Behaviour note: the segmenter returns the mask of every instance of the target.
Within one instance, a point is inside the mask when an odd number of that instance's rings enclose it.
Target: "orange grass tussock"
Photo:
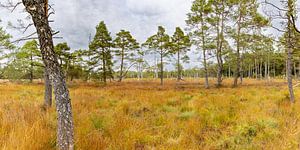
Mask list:
[[[105,86],[100,84],[79,82],[69,84],[73,108],[75,131],[75,148],[81,150],[96,150],[107,149],[112,150],[141,149],[165,149],[184,150],[189,149],[193,150],[200,149],[297,149],[300,141],[300,112],[299,102],[300,93],[299,88],[295,89],[297,103],[293,105],[289,103],[286,84],[280,80],[265,81],[251,80],[245,80],[244,85],[237,88],[231,88],[231,80],[224,80],[225,87],[205,89],[202,82],[191,79],[178,83],[174,80],[166,80],[165,85],[160,87],[158,80],[130,80],[120,83],[109,83]],[[43,84],[21,84],[5,82],[0,84],[0,149],[7,150],[39,150],[56,149],[56,113],[54,107],[46,111],[42,109],[43,99]]]

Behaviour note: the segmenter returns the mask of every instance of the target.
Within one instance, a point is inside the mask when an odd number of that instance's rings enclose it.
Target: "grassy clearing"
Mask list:
[[[252,80],[246,80],[244,86],[233,89],[230,86],[231,81],[225,81],[226,86],[222,88],[204,89],[201,83],[194,81],[187,81],[179,84],[174,81],[168,80],[164,87],[160,87],[157,81],[127,81],[123,83],[113,83],[106,86],[91,84],[74,83],[69,85],[71,93],[74,116],[77,149],[206,149],[297,149],[300,141],[300,109],[299,104],[300,90],[296,89],[297,104],[289,105],[285,84],[281,81],[268,82]],[[43,101],[43,84],[37,84],[31,85],[25,84],[1,83],[0,88],[0,149],[33,149],[55,149],[56,141],[56,114],[54,108],[46,112],[40,107]]]

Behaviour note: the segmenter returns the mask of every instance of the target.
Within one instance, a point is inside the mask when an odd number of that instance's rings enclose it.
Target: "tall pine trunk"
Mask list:
[[[103,65],[102,68],[103,74],[102,78],[104,83],[106,84],[107,75],[106,72],[107,74],[106,67],[106,56],[104,48],[102,51],[102,59],[103,57],[102,61]]]
[[[290,100],[293,104],[295,101],[294,92],[293,88],[292,79],[292,40],[291,42],[292,38],[292,34],[291,36],[292,28],[292,24],[290,20],[288,22],[288,40],[287,45],[288,43],[287,56],[287,79],[289,92],[290,98]]]
[[[160,77],[161,83],[159,84],[163,85],[164,72],[163,68],[164,70],[163,65],[163,51],[161,48],[160,59],[160,64],[161,62],[160,67],[160,73],[161,71]]]
[[[237,29],[237,37],[236,41],[237,47],[236,45],[237,50],[236,55],[236,69],[234,73],[234,80],[233,87],[237,87],[238,83],[238,79],[240,76],[240,72],[241,68],[240,70],[241,65],[240,62],[241,64],[240,59],[240,39],[241,25],[241,21],[242,17],[241,14],[241,10],[239,10],[239,14],[240,12],[239,16]]]
[[[30,83],[34,82],[33,81],[33,55],[31,51],[30,58]]]
[[[180,53],[178,50],[177,55],[177,81],[183,80],[182,79],[181,75],[181,71],[180,58]]]
[[[124,60],[124,48],[122,48],[121,55],[121,60],[120,73],[119,82],[121,82],[123,78],[123,74]]]
[[[222,80],[223,64],[222,54],[223,40],[224,24],[224,13],[222,13],[221,22],[221,29],[219,32],[219,27],[217,27],[218,36],[217,45],[217,60],[218,64],[217,67],[218,65],[217,72],[217,87],[220,87],[222,84]],[[224,3],[222,0],[223,6],[224,9]]]
[[[45,81],[44,86],[45,86],[44,101],[44,106],[47,108],[52,106],[52,84],[50,79],[49,74],[45,68],[44,71],[44,83]]]
[[[209,87],[208,73],[206,55],[206,49],[205,44],[206,40],[205,42],[204,27],[204,23],[203,14],[201,14],[201,19],[200,17],[201,21],[201,26],[202,26],[201,30],[202,34],[201,35],[202,41],[202,45],[203,59],[204,73],[205,75],[204,74],[205,78],[205,88],[208,89]]]
[[[60,150],[70,150],[74,149],[74,141],[73,120],[71,102],[67,86],[63,72],[58,62],[57,56],[54,51],[53,40],[52,35],[52,31],[49,25],[48,19],[47,6],[48,4],[46,0],[22,0],[23,4],[25,7],[27,12],[30,14],[36,28],[39,40],[41,53],[42,55],[43,61],[51,79],[54,86],[54,90],[56,102],[56,108],[58,115],[57,120],[58,118],[57,135],[57,144]]]

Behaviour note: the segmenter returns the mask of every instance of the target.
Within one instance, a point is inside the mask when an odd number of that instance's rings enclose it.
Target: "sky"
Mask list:
[[[122,29],[129,30],[132,34],[140,43],[144,42],[146,38],[154,34],[157,30],[157,26],[161,25],[165,27],[168,33],[172,35],[177,26],[184,28],[185,26],[186,15],[189,11],[193,0],[63,0],[65,1],[57,0],[48,0],[55,10],[55,14],[50,18],[56,22],[51,24],[53,29],[61,32],[58,36],[63,37],[63,39],[55,42],[67,42],[72,49],[86,49],[88,46],[89,36],[95,34],[95,27],[101,21],[105,21],[106,25],[113,36]],[[0,10],[0,17],[2,21],[2,26],[7,28],[6,30],[16,39],[31,33],[33,29],[24,34],[6,26],[8,21],[14,22],[18,19],[25,19],[27,14],[22,12],[23,7],[20,5],[16,11],[12,13],[7,10]],[[0,0],[1,2],[7,0]]]
[[[56,36],[63,37],[63,39],[56,39],[54,43],[63,42],[67,42],[70,47],[74,50],[81,49],[87,49],[90,35],[93,37],[95,33],[95,27],[101,21],[105,21],[106,25],[113,36],[122,29],[129,30],[136,39],[141,43],[142,43],[151,35],[155,34],[159,25],[164,26],[169,35],[172,35],[176,27],[178,26],[184,29],[186,26],[185,20],[187,19],[187,14],[190,10],[193,0],[62,0],[49,0],[49,2],[55,10],[55,14],[51,16],[50,20],[56,21],[50,25],[56,31],[61,32]],[[35,31],[33,27],[25,33],[18,31],[7,26],[8,22],[16,23],[18,19],[24,20],[28,16],[21,4],[13,13],[0,7],[0,20],[1,18],[0,26],[4,27],[8,33],[12,35],[14,40],[25,36]],[[194,54],[195,49],[193,52],[188,52],[192,59],[190,63],[184,66],[190,67],[201,66],[201,54]],[[268,1],[279,5],[279,0],[270,0]],[[268,32],[275,34],[276,30],[269,30]],[[0,0],[0,2],[4,2],[8,0]],[[259,10],[263,12],[264,7]],[[21,0],[11,0],[16,2]],[[300,1],[298,1],[298,5],[300,5]],[[19,43],[21,46],[23,43]]]

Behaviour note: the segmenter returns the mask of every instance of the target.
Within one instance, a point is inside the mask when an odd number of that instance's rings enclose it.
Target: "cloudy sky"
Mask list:
[[[168,33],[172,35],[176,27],[179,26],[185,28],[186,15],[190,10],[193,0],[62,0],[49,0],[49,2],[55,10],[55,14],[50,19],[56,21],[50,25],[53,29],[60,32],[59,36],[64,38],[61,40],[55,40],[56,43],[61,42],[67,42],[73,50],[80,49],[84,49],[88,48],[88,43],[90,35],[94,36],[95,32],[95,28],[98,23],[103,20],[106,24],[113,36],[122,29],[129,30],[137,40],[141,43],[145,41],[147,37],[154,34],[157,30],[157,26],[161,25],[165,27]],[[15,24],[18,19],[24,20],[28,14],[24,12],[24,9],[21,4],[13,13],[0,7],[0,20],[1,18],[0,26],[4,27],[9,33],[13,35],[14,39],[18,39],[27,35],[33,32],[33,28],[24,34],[23,33],[10,28],[7,25],[9,21]],[[191,64],[187,64],[188,67],[201,65],[200,58],[201,54],[193,55],[193,51],[188,53],[192,58]],[[269,1],[278,5],[280,0],[269,0]],[[269,33],[276,34],[274,30],[269,30]],[[261,13],[265,8],[260,8]],[[4,2],[8,0],[0,0],[0,2]],[[20,0],[11,0],[15,2]],[[299,6],[300,1],[298,1]]]
[[[186,16],[190,9],[192,0],[63,0],[65,1],[57,0],[49,0],[49,3],[54,5],[55,13],[51,18],[56,21],[52,25],[53,29],[60,31],[59,36],[63,36],[63,40],[55,42],[66,41],[74,49],[87,48],[90,33],[93,36],[95,32],[95,28],[98,23],[103,20],[107,25],[113,36],[117,32],[122,29],[128,30],[137,38],[139,42],[143,42],[149,36],[155,33],[159,24],[166,27],[168,33],[172,34],[177,26],[184,28]],[[27,14],[22,12],[22,5],[13,14],[6,10],[0,10],[0,17],[2,20],[2,26],[7,27],[7,21],[16,22],[17,19],[24,19]],[[15,39],[24,36],[22,33],[9,28],[6,30],[13,35]],[[26,34],[30,34],[29,30]],[[6,0],[0,0],[1,2]]]

